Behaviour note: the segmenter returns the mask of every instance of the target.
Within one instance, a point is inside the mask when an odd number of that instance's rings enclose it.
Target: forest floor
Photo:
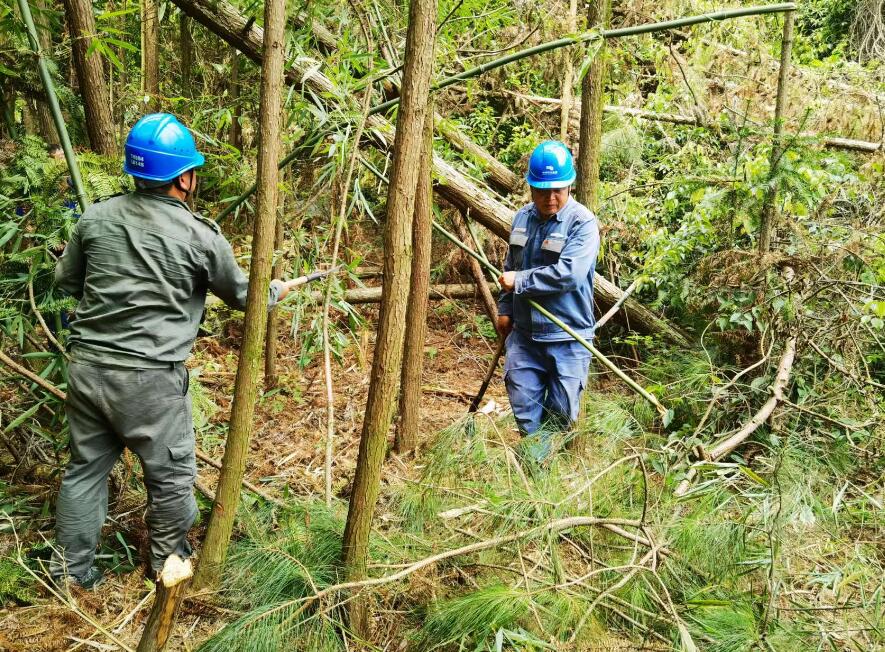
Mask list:
[[[326,406],[322,358],[319,354],[302,370],[295,340],[290,336],[288,319],[278,314],[280,332],[278,357],[279,390],[266,393],[257,406],[246,479],[277,497],[322,497],[326,426]],[[150,605],[150,586],[144,579],[142,562],[147,554],[147,532],[142,519],[146,499],[137,471],[127,468],[124,459],[114,471],[108,521],[104,529],[99,564],[104,567],[107,581],[94,592],[74,591],[80,610],[113,632],[124,643],[136,648]],[[475,311],[471,302],[434,301],[429,312],[421,434],[425,438],[462,419],[485,374],[495,345],[475,332],[457,332],[466,314],[473,323]],[[220,461],[224,448],[221,433],[228,420],[236,370],[236,346],[242,321],[225,321],[221,333],[199,338],[189,362],[198,444],[202,451]],[[94,626],[43,588],[33,605],[0,609],[0,652],[50,652],[117,649]],[[374,332],[365,329],[360,346],[347,346],[340,361],[332,364],[336,417],[336,434],[333,470],[335,494],[346,499],[356,462],[362,417],[368,390]],[[190,600],[184,604],[170,649],[190,651],[236,615],[211,598]],[[500,414],[508,407],[500,367],[483,403]],[[21,500],[37,511],[50,494],[45,485],[20,484]],[[51,537],[51,514],[43,510],[39,529],[32,529],[22,544],[34,544]],[[0,530],[0,556],[9,557],[15,554],[16,537],[6,528]],[[198,479],[204,486],[215,489],[218,472],[198,460]],[[409,464],[393,458],[392,475],[416,475]],[[198,551],[207,521],[202,518],[189,536]],[[198,491],[197,496],[204,516],[212,504]],[[254,494],[244,492],[244,510],[255,504]],[[367,317],[378,311],[373,305],[362,311]]]

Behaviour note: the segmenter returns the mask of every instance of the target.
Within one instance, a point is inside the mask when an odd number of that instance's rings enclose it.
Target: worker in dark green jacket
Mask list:
[[[135,178],[136,191],[93,204],[81,216],[55,272],[57,286],[80,301],[70,326],[70,363],[66,412],[70,429],[70,460],[64,474],[57,503],[56,525],[58,549],[49,570],[54,578],[90,588],[100,583],[103,574],[92,564],[107,511],[109,473],[126,447],[141,460],[148,497],[145,519],[151,535],[149,571],[157,572],[172,553],[187,558],[191,553],[186,536],[198,513],[192,489],[196,475],[194,435],[188,377],[184,362],[192,350],[208,290],[236,309],[244,310],[249,282],[237,263],[230,246],[215,223],[190,211],[186,203],[196,187],[196,169],[205,162],[188,130],[171,114],[150,114],[137,121],[126,141],[124,170]],[[271,307],[284,298],[293,285],[276,279],[270,284],[268,302]]]

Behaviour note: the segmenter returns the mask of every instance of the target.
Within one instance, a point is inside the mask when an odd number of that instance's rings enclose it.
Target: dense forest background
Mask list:
[[[360,591],[337,586],[354,575],[342,562],[342,545],[377,340],[396,106],[372,115],[371,108],[397,97],[411,50],[406,47],[410,5],[390,0],[286,3],[281,155],[293,153],[279,177],[274,273],[288,277],[343,265],[343,271],[304,287],[274,311],[253,422],[245,484],[221,584],[185,599],[168,649],[232,650],[881,650],[885,625],[882,413],[885,387],[885,3],[882,0],[802,0],[795,11],[745,17],[605,40],[596,38],[536,54],[456,82],[433,94],[433,217],[494,266],[502,267],[509,216],[529,199],[522,177],[531,150],[541,139],[562,138],[581,157],[598,160],[598,181],[584,198],[599,215],[598,316],[618,308],[599,330],[594,345],[665,408],[660,412],[598,361],[593,364],[579,426],[544,472],[529,472],[515,459],[518,439],[499,371],[476,417],[465,414],[495,354],[493,278],[439,232],[433,235],[416,447],[404,446],[390,432],[363,576],[378,580]],[[66,455],[64,314],[76,306],[52,288],[52,272],[81,208],[65,159],[49,152],[60,141],[19,3],[0,4],[0,650],[135,649],[155,591],[140,573],[146,542],[138,461],[125,456],[112,477],[112,503],[99,560],[112,580],[97,592],[59,599],[40,571],[52,545],[53,505]],[[157,109],[177,114],[193,131],[208,163],[201,170],[194,210],[217,220],[247,269],[253,254],[254,197],[234,203],[257,180],[263,4],[244,0],[33,0],[29,8],[90,202],[131,188],[121,169],[122,142],[137,117]],[[437,5],[432,80],[438,81],[512,53],[598,28],[620,29],[751,4],[702,0],[441,0]],[[189,365],[199,448],[197,549],[205,533],[229,426],[244,315],[211,300]],[[596,118],[600,140],[580,153],[580,132]],[[354,628],[348,612],[355,602],[368,609],[368,625]],[[594,80],[602,90],[582,105],[582,87]]]

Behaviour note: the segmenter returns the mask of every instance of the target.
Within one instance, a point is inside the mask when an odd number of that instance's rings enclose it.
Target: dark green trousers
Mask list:
[[[56,534],[61,554],[54,557],[51,570],[53,574],[83,575],[92,565],[108,506],[108,476],[125,447],[130,449],[141,461],[148,498],[145,520],[150,532],[150,565],[155,570],[160,570],[167,557],[174,553],[186,558],[191,553],[186,536],[198,513],[192,487],[196,476],[195,444],[187,370],[181,362],[163,368],[133,369],[99,366],[76,361],[70,364],[66,412],[70,429],[71,458],[64,474],[57,503]]]

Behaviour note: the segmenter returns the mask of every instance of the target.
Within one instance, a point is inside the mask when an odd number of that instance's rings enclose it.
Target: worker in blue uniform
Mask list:
[[[592,212],[569,195],[576,176],[572,154],[562,142],[546,141],[537,146],[531,155],[526,179],[531,189],[532,202],[519,210],[513,219],[504,271],[498,280],[502,288],[499,304],[498,332],[506,341],[505,382],[516,423],[525,438],[523,449],[530,459],[541,463],[550,455],[553,435],[570,429],[577,418],[590,363],[590,353],[567,333],[530,306],[529,301],[533,300],[554,314],[585,339],[591,340],[594,334],[593,281],[600,240],[597,220]]]

